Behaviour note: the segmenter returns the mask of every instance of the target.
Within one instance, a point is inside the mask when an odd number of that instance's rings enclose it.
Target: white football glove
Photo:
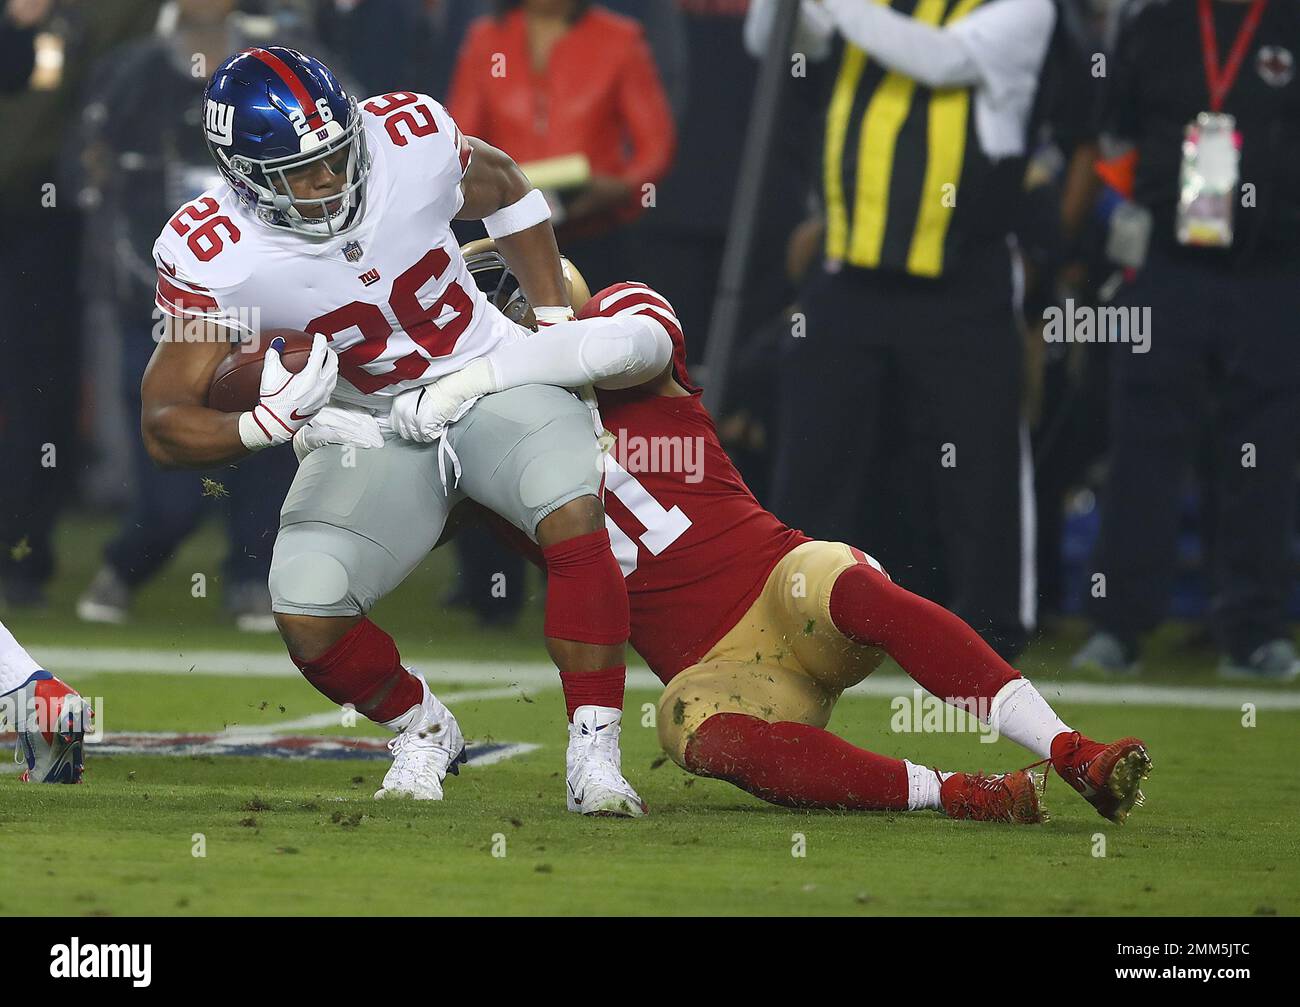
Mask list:
[[[297,374],[288,373],[279,356],[285,345],[283,338],[273,339],[264,356],[260,385],[260,402],[250,411],[240,414],[238,431],[245,446],[254,451],[290,440],[328,401],[337,383],[338,361],[336,353],[328,346],[324,335],[317,333],[314,338],[306,366]]]
[[[294,436],[292,442],[294,451],[300,462],[316,448],[333,444],[366,448],[380,448],[384,442],[377,418],[362,410],[326,405],[304,426]]]
[[[495,376],[487,359],[480,358],[470,362],[466,367],[425,386],[408,390],[395,396],[390,407],[390,424],[394,432],[404,439],[425,443],[436,441],[450,424],[460,417],[477,398],[497,390]]]

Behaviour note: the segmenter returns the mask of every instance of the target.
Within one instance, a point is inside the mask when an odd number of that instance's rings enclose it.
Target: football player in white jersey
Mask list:
[[[572,318],[572,308],[545,201],[506,154],[459,131],[448,113],[428,95],[400,91],[357,103],[319,60],[274,46],[240,52],[218,67],[207,86],[203,129],[225,183],[178,209],[156,241],[157,301],[165,327],[142,383],[142,433],[151,456],[163,465],[211,467],[295,438],[312,446],[284,503],[270,577],[274,613],[291,657],[314,688],[394,730],[394,762],[377,795],[441,799],[443,778],[463,759],[464,740],[452,714],[433,696],[421,675],[403,666],[393,639],[365,616],[375,601],[401,582],[438,540],[451,507],[468,496],[533,536],[547,557],[546,647],[560,670],[570,719],[568,808],[586,813],[639,817],[646,806],[620,773],[618,750],[628,618],[628,595],[604,526],[596,433],[589,408],[561,388],[533,385],[482,397],[433,445],[404,440],[394,431],[417,420],[421,387],[527,332],[491,305],[472,281],[451,230],[450,219],[481,219],[518,279],[540,326]],[[260,326],[316,334],[306,368],[291,376],[274,346],[266,351],[259,404],[243,414],[222,413],[206,405],[213,372],[230,349],[229,337]],[[220,337],[194,338],[194,323]]]

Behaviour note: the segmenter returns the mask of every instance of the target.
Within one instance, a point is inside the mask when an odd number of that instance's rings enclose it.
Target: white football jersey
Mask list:
[[[179,208],[153,246],[158,272],[156,307],[173,317],[234,320],[266,329],[285,328],[325,334],[340,357],[336,401],[387,410],[386,398],[440,378],[524,332],[499,312],[475,286],[449,224],[463,204],[462,181],[471,149],[448,113],[433,98],[411,92],[398,92],[367,100],[359,106],[372,163],[359,222],[343,235],[317,238],[262,224],[224,182]]]

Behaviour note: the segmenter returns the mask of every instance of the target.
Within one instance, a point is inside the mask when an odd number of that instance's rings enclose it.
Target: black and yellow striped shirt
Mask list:
[[[825,133],[823,193],[826,216],[826,258],[859,268],[896,270],[923,277],[941,277],[965,240],[1006,230],[1015,185],[1014,166],[1004,162],[995,166],[981,151],[975,132],[972,87],[934,89],[884,67],[859,48],[845,42],[828,110]],[[891,0],[893,9],[935,27],[953,24],[990,0]]]

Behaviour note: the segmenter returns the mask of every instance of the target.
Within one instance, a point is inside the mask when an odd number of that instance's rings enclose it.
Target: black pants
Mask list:
[[[523,556],[505,547],[490,531],[480,526],[472,526],[461,530],[454,540],[458,566],[458,584],[449,601],[467,606],[483,623],[490,625],[511,625],[517,620],[525,605],[526,562]]]
[[[959,271],[939,282],[847,269],[813,276],[799,304],[806,318],[805,336],[787,338],[782,356],[781,401],[772,505],[782,519],[818,538],[853,540],[869,493],[885,498],[885,507],[908,512],[909,524],[937,529],[948,568],[949,605],[1006,657],[1017,653],[1034,618],[1032,580],[1032,485],[1020,411],[1023,350],[1013,308],[1011,255],[1003,244],[968,258]],[[899,500],[896,485],[883,485],[874,478],[885,429],[901,430],[903,452],[928,478],[928,494]],[[900,417],[884,416],[885,400],[899,402]]]
[[[1217,420],[1214,474],[1213,621],[1221,649],[1240,660],[1264,642],[1286,635],[1284,607],[1292,572],[1290,549],[1294,533],[1297,452],[1300,447],[1300,265],[1259,267],[1255,272],[1241,274],[1158,251],[1122,297],[1126,306],[1151,308],[1150,352],[1138,355],[1122,344],[1109,346],[1112,376],[1111,403],[1112,457],[1093,569],[1105,575],[1105,597],[1089,597],[1090,614],[1098,626],[1131,644],[1164,617],[1174,576],[1180,495],[1210,407]]]
[[[688,337],[687,350],[691,362],[703,360],[714,299],[716,294],[725,238],[724,234],[677,232],[652,229],[650,220],[637,221],[633,231],[634,251],[633,261],[629,263],[630,278],[640,279],[669,298]]]
[[[298,465],[289,445],[273,447],[241,460],[238,464],[208,471],[159,469],[149,457],[137,433],[132,440],[131,506],[118,532],[105,551],[105,560],[132,589],[151,579],[207,516],[221,515],[227,523],[229,548],[223,571],[226,584],[266,583],[279,522],[279,510]],[[147,316],[122,313],[122,379],[127,416],[136,421],[140,414],[140,381],[155,344],[149,335],[154,322]],[[219,483],[227,496],[205,494],[204,477]]]
[[[39,590],[55,570],[51,536],[59,513],[75,493],[79,445],[77,436],[82,382],[80,362],[82,300],[78,291],[80,215],[74,210],[47,208],[28,216],[0,214],[0,345],[0,575],[13,586],[20,582]]]

